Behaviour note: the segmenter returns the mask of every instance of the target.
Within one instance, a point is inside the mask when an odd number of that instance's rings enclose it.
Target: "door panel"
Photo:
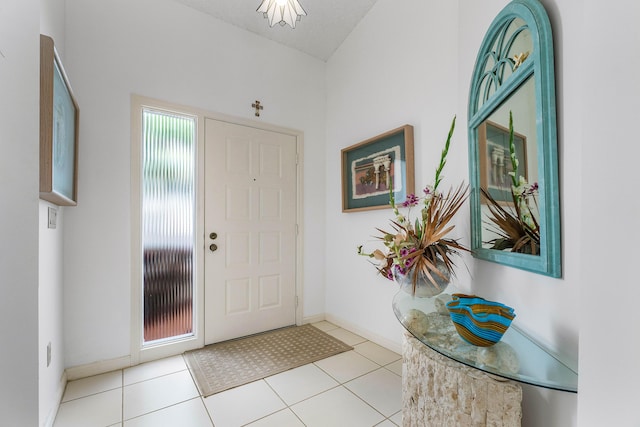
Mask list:
[[[211,343],[285,326],[295,324],[296,175],[296,138],[293,136],[215,120],[207,119],[205,125],[205,229],[207,237],[207,249],[205,257],[205,344]],[[209,238],[212,232],[218,233],[216,239]],[[210,248],[211,243],[217,245],[214,252]]]

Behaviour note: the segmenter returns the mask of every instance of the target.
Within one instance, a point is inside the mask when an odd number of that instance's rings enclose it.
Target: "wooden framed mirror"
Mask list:
[[[561,248],[554,59],[552,34],[548,16],[538,0],[514,0],[505,7],[493,21],[484,38],[479,51],[472,76],[469,103],[469,138],[471,229],[472,250],[474,257],[554,277],[561,277]]]

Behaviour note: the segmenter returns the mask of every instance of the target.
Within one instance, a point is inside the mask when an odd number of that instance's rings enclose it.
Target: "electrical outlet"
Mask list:
[[[57,225],[57,209],[52,207],[48,207],[48,228],[51,229],[56,229]]]
[[[49,367],[51,362],[51,342],[49,342],[47,346],[47,367]]]

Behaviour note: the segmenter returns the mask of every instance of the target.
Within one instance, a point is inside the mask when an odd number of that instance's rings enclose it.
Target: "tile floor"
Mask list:
[[[346,330],[327,322],[313,324],[355,348],[347,352],[204,398],[200,396],[181,355],[83,379],[68,383],[53,427],[166,427],[229,427],[240,426],[263,427],[392,427],[401,425],[401,383],[402,365],[401,356]]]

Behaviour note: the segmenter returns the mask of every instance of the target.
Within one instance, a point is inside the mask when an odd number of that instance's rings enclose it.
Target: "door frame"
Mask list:
[[[303,205],[303,152],[304,136],[302,131],[248,119],[212,112],[138,95],[132,93],[131,98],[131,329],[130,354],[132,366],[137,364],[178,354],[204,346],[204,260],[206,231],[204,227],[204,180],[205,118],[290,135],[296,137],[296,240],[295,281],[296,305],[295,320],[297,325],[303,324],[303,262],[304,258]],[[148,108],[196,117],[197,124],[196,219],[196,225],[194,331],[194,336],[150,346],[142,346],[143,313],[142,304],[142,277],[141,204],[141,168],[142,108]]]

